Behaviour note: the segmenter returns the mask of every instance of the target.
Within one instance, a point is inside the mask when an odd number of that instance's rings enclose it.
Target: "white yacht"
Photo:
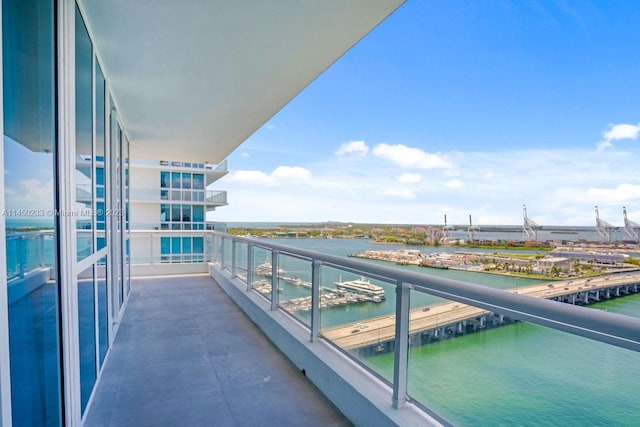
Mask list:
[[[366,296],[373,302],[380,302],[385,300],[385,290],[380,286],[373,284],[362,276],[358,279],[347,281],[342,281],[341,277],[338,282],[334,282],[334,284],[338,289]]]

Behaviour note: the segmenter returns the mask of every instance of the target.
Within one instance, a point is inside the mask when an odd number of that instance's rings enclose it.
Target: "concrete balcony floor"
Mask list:
[[[131,296],[114,344],[105,366],[84,426],[300,426],[343,426],[351,424],[262,333],[208,275],[193,275],[137,279],[133,280]]]

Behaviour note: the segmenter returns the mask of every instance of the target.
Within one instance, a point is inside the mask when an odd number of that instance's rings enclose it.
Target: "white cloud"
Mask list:
[[[266,129],[271,130],[275,129],[276,127],[276,126],[270,123],[267,123],[265,126]]]
[[[414,191],[409,189],[401,188],[388,188],[383,191],[384,196],[388,196],[395,197],[405,199],[412,199],[416,198],[416,195]]]
[[[640,134],[640,122],[638,125],[624,124],[610,125],[610,129],[603,133],[605,140],[609,141],[613,140],[630,139],[637,139]]]
[[[227,179],[229,182],[236,183],[243,185],[268,186],[275,186],[279,184],[284,180],[293,180],[297,181],[304,180],[309,180],[311,177],[311,172],[307,169],[296,166],[279,166],[270,174],[257,170],[239,170],[232,173]]]
[[[522,204],[526,203],[531,217],[541,225],[594,225],[593,205],[598,205],[603,218],[619,216],[621,206],[627,206],[629,214],[640,210],[640,182],[635,179],[640,153],[636,150],[606,150],[595,157],[593,148],[561,148],[529,150],[517,150],[514,145],[510,150],[467,152],[449,152],[437,154],[454,165],[449,169],[400,169],[397,163],[381,155],[372,155],[375,147],[371,147],[366,167],[353,167],[337,160],[333,152],[326,158],[315,158],[313,165],[299,164],[302,168],[296,170],[292,164],[282,169],[272,167],[271,172],[244,171],[245,175],[230,174],[220,182],[220,187],[228,190],[230,205],[211,214],[218,218],[225,217],[231,221],[325,221],[329,220],[426,224],[441,224],[444,211],[451,224],[466,224],[470,213],[478,224],[522,224]],[[252,179],[262,185],[241,185],[241,179]],[[398,147],[382,143],[378,150]],[[258,211],[250,206],[269,205]],[[306,175],[311,179],[295,179]],[[226,181],[235,177],[236,183]]]
[[[239,170],[232,173],[227,179],[228,181],[238,183],[245,185],[272,186],[276,184],[275,178],[261,171],[257,170]]]
[[[422,179],[421,174],[403,173],[403,174],[397,177],[397,181],[401,183],[408,184],[414,184],[419,183]]]
[[[420,149],[408,147],[402,144],[389,145],[385,143],[381,143],[374,148],[373,153],[380,157],[388,160],[403,167],[410,167],[424,169],[442,168],[447,169],[452,167],[452,164],[444,157],[438,154],[434,154],[428,153]]]
[[[311,176],[311,172],[307,169],[300,167],[296,166],[292,167],[286,166],[278,166],[272,173],[271,175],[276,178],[289,179],[289,178],[298,179],[308,180]]]
[[[243,158],[247,158],[251,156],[250,155],[248,152],[242,152],[241,155]]]
[[[21,208],[30,209],[45,209],[53,207],[53,181],[44,182],[37,179],[29,178],[31,179],[21,179],[16,187],[12,187],[9,183],[6,182],[5,195],[6,208],[17,209]]]
[[[341,156],[351,155],[359,157],[364,157],[369,153],[369,148],[364,141],[351,141],[342,144],[335,152],[336,155]]]
[[[464,186],[463,182],[457,179],[453,179],[445,183],[446,186],[450,188],[460,188]]]
[[[610,128],[603,133],[604,140],[599,142],[597,145],[598,152],[601,152],[608,148],[614,147],[611,141],[629,139],[637,139],[640,134],[640,122],[636,125],[628,124],[609,124]]]
[[[600,152],[601,152],[609,148],[613,148],[614,147],[612,143],[610,141],[606,140],[604,141],[600,141],[597,145],[597,151]]]
[[[640,185],[624,183],[617,186],[617,187],[608,189],[606,188],[588,188],[587,195],[595,202],[626,202],[632,200],[636,200],[640,199]]]

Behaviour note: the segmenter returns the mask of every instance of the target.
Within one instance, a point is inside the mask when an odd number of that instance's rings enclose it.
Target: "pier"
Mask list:
[[[445,302],[418,308],[410,311],[409,338],[410,345],[417,345],[474,332],[515,322],[515,319],[458,302]],[[585,305],[608,299],[636,293],[640,290],[640,274],[628,274],[626,275],[612,275],[553,282],[509,289],[508,291],[539,298],[550,299],[565,303]],[[363,355],[392,351],[394,346],[395,326],[395,315],[390,315],[362,320],[354,324],[343,325],[322,331],[322,335],[344,349]]]

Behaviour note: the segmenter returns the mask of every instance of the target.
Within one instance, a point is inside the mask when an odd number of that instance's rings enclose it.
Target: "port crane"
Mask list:
[[[623,207],[624,225],[625,231],[631,238],[636,240],[636,242],[640,241],[639,233],[638,232],[640,229],[640,224],[637,223],[628,219],[627,214],[626,207]]]
[[[595,206],[596,224],[596,231],[600,236],[602,238],[609,242],[611,241],[611,232],[616,230],[618,228],[611,224],[601,219],[600,219],[599,215],[598,206]]]
[[[528,217],[527,212],[526,203],[523,207],[523,214],[524,218],[523,231],[530,240],[537,241],[537,230],[541,229],[542,227]]]
[[[472,217],[473,216],[469,215],[469,226],[467,232],[468,230],[469,241],[479,240],[478,239],[478,231],[480,231],[480,227],[472,224]]]
[[[450,236],[450,234],[456,229],[451,225],[447,224],[447,217],[445,213],[444,218],[443,235],[445,238]]]

